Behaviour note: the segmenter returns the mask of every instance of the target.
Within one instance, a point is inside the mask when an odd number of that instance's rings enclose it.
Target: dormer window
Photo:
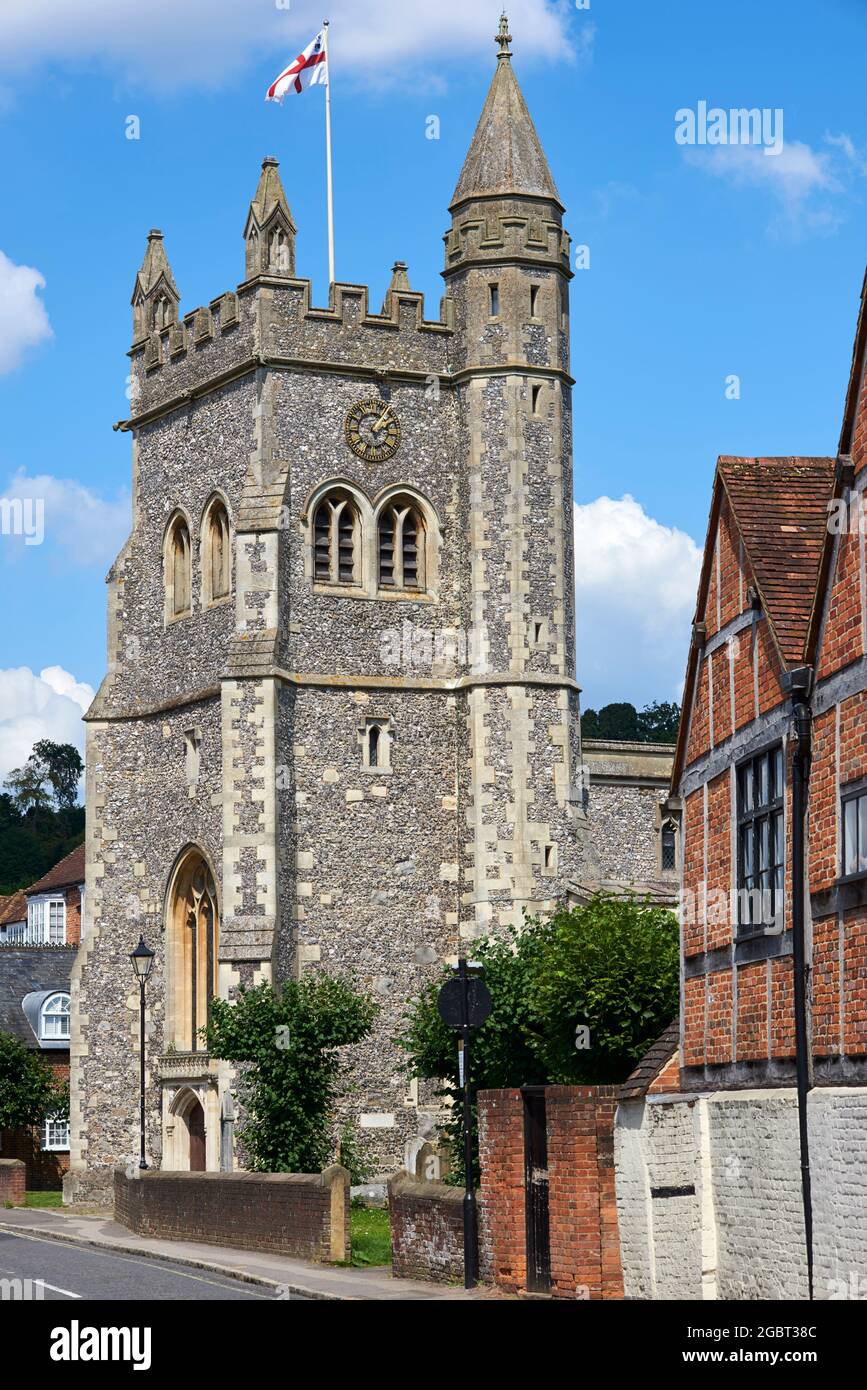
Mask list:
[[[42,1008],[40,1018],[40,1040],[50,1041],[68,1040],[70,1036],[70,995],[65,993],[58,993],[49,997],[45,1002]]]
[[[36,945],[64,945],[66,940],[65,901],[63,897],[42,894],[28,899],[27,914],[26,943]]]

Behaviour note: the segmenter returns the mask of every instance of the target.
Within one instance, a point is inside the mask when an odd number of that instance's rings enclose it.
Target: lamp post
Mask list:
[[[145,988],[153,967],[155,953],[147,947],[141,934],[138,945],[129,957],[140,987],[140,1153],[139,1170],[145,1170],[148,1166],[145,1159]]]

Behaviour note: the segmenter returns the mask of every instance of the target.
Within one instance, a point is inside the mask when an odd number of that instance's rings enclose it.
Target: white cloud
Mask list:
[[[39,271],[31,267],[16,264],[0,250],[0,374],[10,371],[18,365],[26,351],[53,336],[45,306],[38,293],[45,285],[45,280]]]
[[[94,697],[94,690],[58,665],[44,668],[37,676],[29,667],[0,669],[0,782],[4,779],[10,770],[23,764],[37,741],[45,737],[56,742],[73,744],[82,754],[84,749],[84,727],[81,717]]]
[[[825,149],[818,149],[800,141],[786,141],[777,155],[767,154],[762,146],[741,144],[684,147],[684,155],[688,163],[739,188],[750,187],[763,190],[776,202],[777,210],[767,228],[773,235],[804,236],[833,232],[844,218],[843,202],[851,193],[857,180],[867,175],[867,161],[846,133],[824,135]]]
[[[310,0],[279,4],[272,0],[150,0],[146,5],[108,0],[4,0],[0,12],[0,68],[21,72],[43,63],[99,64],[120,80],[150,88],[216,87],[255,60],[273,59],[274,76],[321,27],[322,7]],[[399,65],[464,63],[468,57],[487,55],[492,64],[499,5],[466,4],[465,0],[443,0],[422,10],[405,0],[332,0],[330,40],[335,66],[335,85],[382,85],[383,80],[408,77]],[[593,42],[593,25],[579,22],[574,42],[570,42],[566,21],[567,8],[556,0],[514,0],[509,15],[515,50],[523,58],[588,58]]]
[[[39,544],[57,545],[63,550],[64,562],[82,566],[95,565],[105,566],[113,561],[130,530],[130,497],[124,490],[115,500],[106,500],[76,481],[45,475],[30,476],[20,468],[0,494],[0,552],[11,558],[27,548],[37,548]],[[19,498],[29,504],[18,513],[3,505]],[[24,534],[15,534],[15,523],[19,515]],[[44,542],[32,539],[44,531]]]
[[[702,554],[689,534],[656,522],[628,493],[618,500],[604,496],[574,508],[576,596],[578,643],[577,673],[584,707],[596,707],[614,701],[628,701],[640,708],[649,701],[680,698]]]

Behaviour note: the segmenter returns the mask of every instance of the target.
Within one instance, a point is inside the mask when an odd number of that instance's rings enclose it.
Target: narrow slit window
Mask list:
[[[490,292],[490,314],[492,317],[500,315],[500,292],[498,283],[492,283],[489,288]]]
[[[363,767],[369,771],[390,771],[390,736],[388,718],[374,718],[366,721],[360,730],[363,753]]]
[[[544,847],[544,866],[547,870],[553,866],[553,845],[547,843]]]
[[[663,826],[661,832],[661,867],[663,871],[673,871],[677,867],[676,844],[676,830],[672,822],[666,822]]]
[[[531,318],[535,318],[537,314],[538,296],[538,286],[533,285],[530,289],[530,314]]]
[[[541,385],[532,385],[531,395],[532,411],[533,414],[539,414],[539,404],[541,389]]]

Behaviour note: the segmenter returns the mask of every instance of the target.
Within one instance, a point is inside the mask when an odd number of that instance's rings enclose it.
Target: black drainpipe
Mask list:
[[[807,837],[807,818],[812,736],[812,712],[809,704],[813,682],[813,668],[805,666],[789,672],[787,683],[792,700],[795,739],[793,759],[792,810],[792,864],[791,873],[793,980],[796,1070],[801,1177],[808,1286],[808,1298],[813,1301],[813,1224],[807,1105],[808,1094],[813,1085],[812,1058],[808,1030],[807,1000],[810,968],[806,958],[805,935],[805,872]]]

